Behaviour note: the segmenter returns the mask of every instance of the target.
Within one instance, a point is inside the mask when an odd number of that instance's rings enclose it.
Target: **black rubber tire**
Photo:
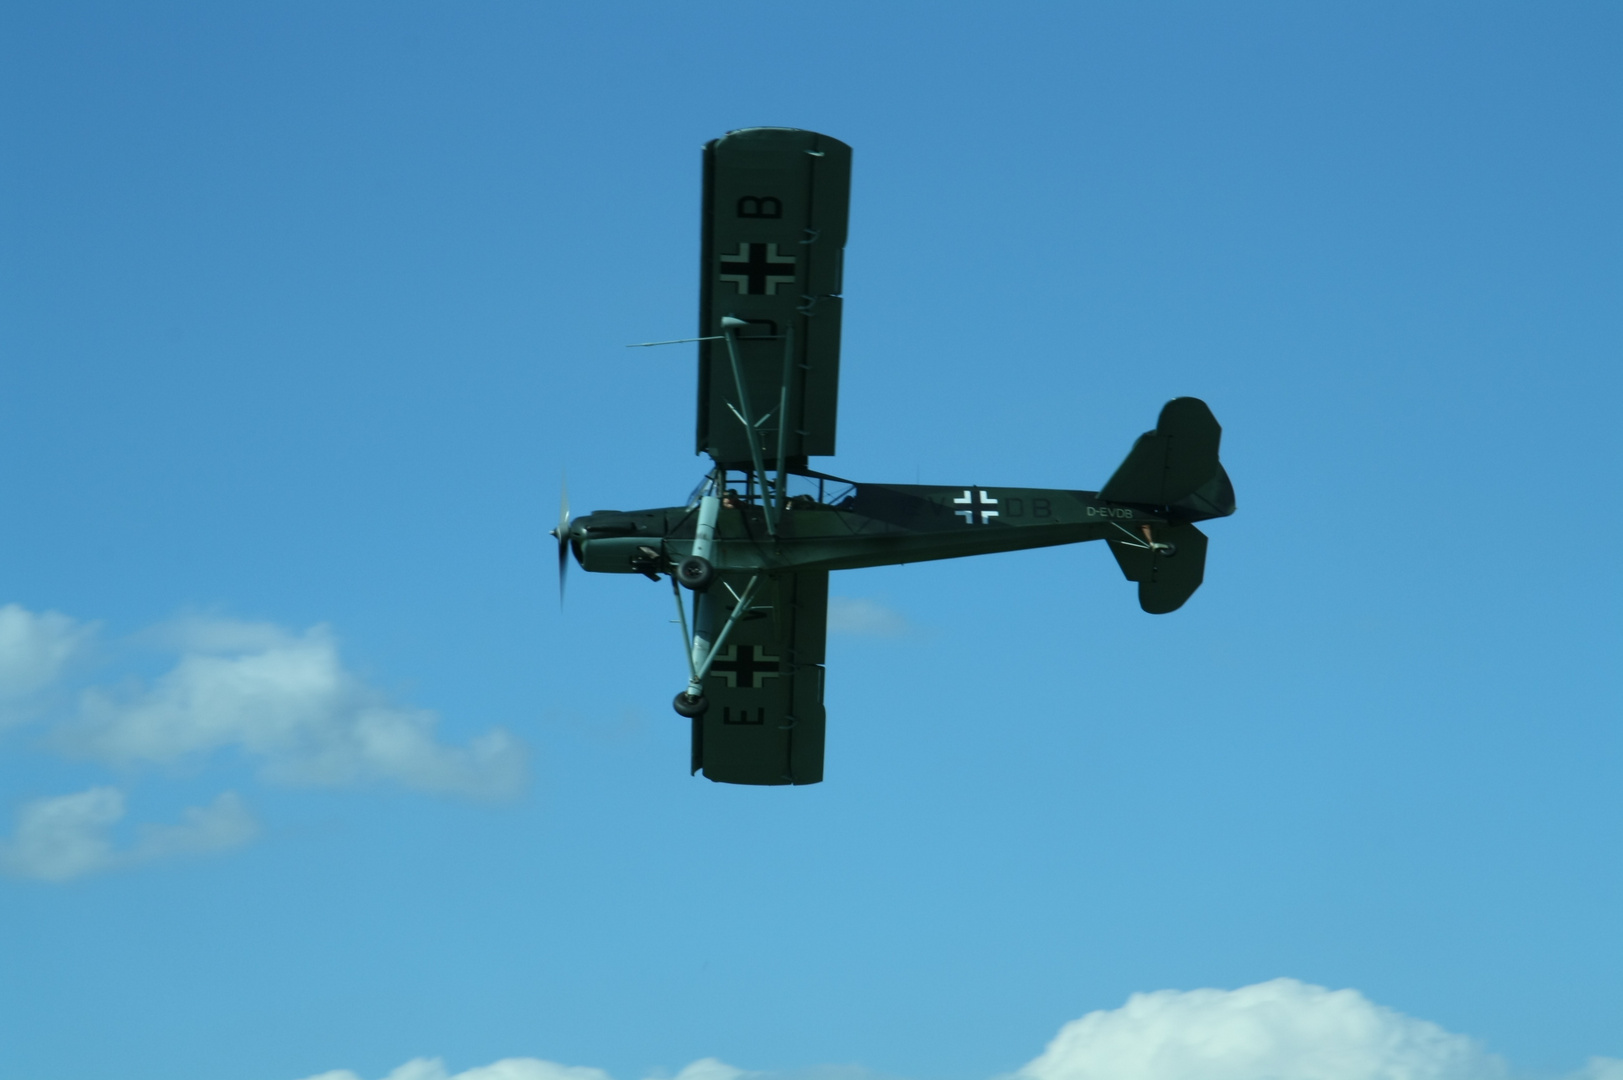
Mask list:
[[[705,591],[712,583],[715,576],[714,566],[707,560],[698,556],[689,556],[678,564],[675,571],[678,582],[685,587],[694,591]]]
[[[708,700],[702,694],[696,697],[691,697],[684,691],[677,695],[673,701],[673,708],[679,715],[689,718],[694,718],[702,715],[708,708]]]
[[[1178,550],[1176,545],[1172,544],[1164,544],[1159,551],[1160,556],[1171,558],[1175,556]]]

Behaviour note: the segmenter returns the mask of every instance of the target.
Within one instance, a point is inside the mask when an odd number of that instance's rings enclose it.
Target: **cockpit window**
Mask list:
[[[858,485],[840,478],[807,471],[788,473],[785,479],[786,496],[785,507],[786,511],[814,509],[850,509],[854,504]],[[727,470],[723,482],[723,508],[761,505],[761,494],[750,473],[737,470]],[[708,477],[690,499],[689,506],[695,505],[708,482]],[[769,482],[776,483],[776,474],[769,472]]]
[[[786,505],[788,509],[835,508],[847,508],[856,495],[856,485],[848,481],[819,474],[806,474],[794,473],[787,476],[786,488],[788,497]]]

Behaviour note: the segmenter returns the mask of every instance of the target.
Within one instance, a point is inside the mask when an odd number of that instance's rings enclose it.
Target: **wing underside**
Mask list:
[[[823,664],[827,614],[828,572],[785,574],[766,581],[751,610],[736,623],[705,680],[703,692],[709,703],[708,711],[693,720],[692,768],[714,781],[758,785],[807,784],[822,780],[824,751]],[[714,618],[726,619],[735,595],[743,594],[747,578],[728,576],[717,581],[709,591],[718,603]]]
[[[697,448],[723,465],[748,467],[753,451],[741,415],[752,418],[761,458],[775,466],[779,457],[801,463],[810,455],[833,455],[835,448],[843,258],[848,212],[851,151],[845,143],[819,133],[787,128],[757,128],[731,132],[705,148],[699,337],[722,335],[722,318],[742,320],[733,341],[700,340]],[[735,346],[744,389],[741,396],[729,345]]]

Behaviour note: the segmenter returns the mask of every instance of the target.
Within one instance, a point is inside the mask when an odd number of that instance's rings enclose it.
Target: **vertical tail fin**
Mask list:
[[[1163,407],[1155,429],[1140,436],[1129,454],[1099,494],[1110,501],[1179,509],[1184,520],[1201,520],[1234,512],[1233,488],[1218,458],[1222,430],[1208,406],[1198,398],[1187,397],[1172,400]]]

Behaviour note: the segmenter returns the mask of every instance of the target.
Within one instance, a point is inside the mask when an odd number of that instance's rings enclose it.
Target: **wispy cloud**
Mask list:
[[[440,740],[437,713],[399,703],[344,665],[335,636],[322,625],[298,633],[267,623],[191,615],[138,632],[128,644],[173,654],[172,666],[152,680],[103,681],[88,686],[83,663],[98,627],[56,612],[36,613],[12,603],[0,608],[0,726],[33,719],[45,729],[33,749],[51,750],[121,768],[182,763],[198,767],[226,753],[258,763],[265,779],[293,785],[348,786],[384,783],[423,793],[500,799],[518,794],[526,782],[527,751],[517,737],[493,727],[460,745]],[[119,787],[102,786],[71,794],[37,799],[20,807],[14,833],[0,843],[0,874],[56,882],[174,857],[228,850],[250,841],[258,828],[238,797],[229,791],[209,805],[186,810],[178,824],[123,826],[126,795]]]
[[[78,719],[60,729],[57,744],[79,755],[115,765],[175,762],[233,748],[261,761],[268,778],[285,783],[330,786],[386,781],[422,792],[496,798],[514,795],[524,784],[527,754],[518,739],[495,728],[458,747],[436,739],[437,714],[400,705],[344,667],[334,637],[322,626],[295,635],[269,624],[220,619],[189,619],[163,631],[182,651],[174,667],[147,686],[133,690],[94,688],[84,692]]]
[[[57,882],[177,856],[200,855],[223,851],[249,842],[259,829],[235,792],[224,792],[208,806],[186,808],[179,824],[139,826],[136,841],[121,850],[115,846],[111,829],[126,816],[125,795],[113,787],[96,787],[79,793],[37,799],[22,806],[14,835],[0,844],[0,869],[11,876]]]
[[[26,715],[15,708],[15,704],[54,685],[76,655],[83,651],[94,632],[94,628],[57,612],[32,613],[16,603],[0,606],[0,725]]]
[[[537,1058],[510,1058],[452,1074],[440,1058],[418,1058],[401,1065],[379,1080],[613,1080],[606,1072],[596,1068],[562,1065]],[[753,1072],[734,1067],[714,1058],[707,1058],[690,1063],[671,1080],[881,1080],[878,1075],[858,1067],[844,1066],[823,1067],[789,1073]],[[305,1080],[363,1080],[359,1075],[349,1070],[337,1070],[311,1076]]]
[[[387,1075],[383,1080],[613,1080],[606,1072],[593,1068],[562,1065],[534,1058],[509,1058],[454,1074],[448,1072],[442,1059],[418,1058],[403,1064]],[[338,1070],[312,1076],[307,1080],[362,1080],[357,1074],[348,1070]]]
[[[1121,1008],[1094,1011],[1064,1026],[1042,1054],[1017,1071],[995,1080],[1255,1080],[1262,1077],[1311,1078],[1315,1080],[1510,1080],[1510,1067],[1474,1040],[1369,1001],[1355,989],[1333,990],[1283,978],[1237,989],[1168,990],[1132,995]],[[408,1061],[382,1080],[611,1080],[601,1069],[564,1066],[534,1058],[514,1058],[452,1074],[438,1058]],[[880,1080],[879,1075],[859,1066],[824,1066],[790,1072],[750,1072],[709,1057],[686,1066],[674,1080]],[[1594,1058],[1566,1080],[1623,1080],[1623,1059]],[[363,1080],[353,1072],[339,1069],[306,1080]]]
[[[828,627],[832,632],[860,636],[896,638],[906,635],[912,628],[906,619],[898,612],[870,598],[838,596],[830,596],[828,610]]]
[[[1570,1080],[1623,1080],[1623,1059],[1603,1057],[1591,1057],[1585,1066],[1572,1076]]]

